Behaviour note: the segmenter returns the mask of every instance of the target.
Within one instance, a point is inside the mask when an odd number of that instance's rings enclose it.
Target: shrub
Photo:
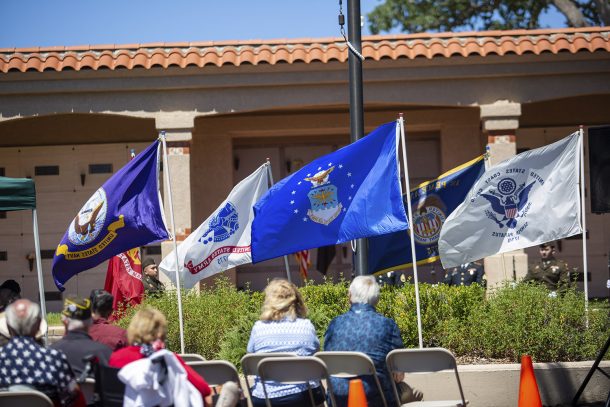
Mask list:
[[[568,291],[563,297],[551,298],[543,287],[531,285],[508,286],[498,290],[486,300],[484,288],[475,285],[468,287],[419,284],[424,347],[438,346],[450,349],[458,356],[494,358],[518,362],[521,354],[528,353],[538,362],[594,359],[609,334],[607,310],[589,311],[589,329],[585,326],[583,294],[575,291]],[[239,361],[245,353],[252,326],[259,316],[263,296],[260,292],[239,291],[226,279],[218,279],[214,289],[204,288],[200,294],[186,293],[182,296],[183,302],[186,352],[199,353],[210,359],[226,359],[239,366]],[[322,346],[324,333],[331,319],[349,310],[347,291],[348,282],[343,280],[338,283],[326,281],[321,284],[308,283],[301,291]],[[407,284],[401,288],[383,287],[377,309],[380,313],[395,320],[400,328],[405,347],[418,347],[415,290],[413,284]],[[169,328],[167,346],[173,350],[179,350],[179,329],[176,293],[168,292],[161,297],[147,299],[143,304],[158,308],[168,316]],[[126,326],[136,309],[128,309],[127,315],[119,324]]]

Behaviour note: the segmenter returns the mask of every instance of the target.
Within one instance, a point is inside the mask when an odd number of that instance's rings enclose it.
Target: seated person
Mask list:
[[[348,312],[337,317],[331,321],[325,334],[324,351],[351,351],[365,353],[373,360],[388,406],[396,405],[395,399],[390,380],[395,380],[397,384],[404,379],[404,374],[398,374],[391,378],[386,366],[386,356],[391,350],[404,348],[400,332],[396,322],[376,312],[375,307],[379,298],[380,288],[373,276],[357,276],[352,282],[349,288],[349,299],[352,306]],[[382,398],[372,376],[363,376],[362,380],[369,406],[383,406]],[[338,406],[346,406],[349,388],[349,379],[330,377]],[[423,396],[420,392],[407,387],[407,391],[411,392],[409,401],[421,400]]]
[[[273,279],[265,289],[265,297],[260,318],[253,326],[247,347],[247,353],[293,352],[300,356],[309,356],[315,353],[319,348],[319,343],[314,326],[306,317],[307,310],[300,293],[295,285],[283,279]],[[267,394],[271,401],[272,406],[311,406],[307,384],[282,384],[270,381],[266,383]],[[256,377],[252,392],[252,406],[257,407],[265,406],[265,396],[260,378]],[[318,405],[324,403],[324,395],[318,383],[311,383],[315,401]]]
[[[108,363],[111,367],[122,368],[131,362],[151,356],[155,352],[165,348],[165,341],[167,333],[167,321],[164,315],[157,309],[146,307],[138,311],[133,317],[127,330],[128,342],[130,345],[113,352]],[[186,371],[188,380],[200,393],[206,404],[211,406],[211,391],[206,381],[182,360],[177,354],[176,357],[182,366]]]
[[[113,351],[121,348],[127,346],[127,337],[126,330],[109,322],[109,318],[113,311],[113,305],[114,297],[105,290],[97,289],[92,291],[90,297],[91,303],[93,324],[89,329],[89,334],[93,340],[101,343],[111,348]]]
[[[530,265],[527,273],[522,282],[536,282],[545,285],[549,290],[554,291],[567,288],[570,282],[568,264],[561,260],[555,259],[555,243],[552,242],[540,244],[539,249],[541,259],[535,263]]]
[[[101,363],[107,364],[112,351],[109,347],[101,343],[95,341],[89,336],[88,331],[92,323],[91,316],[90,302],[89,299],[74,298],[67,298],[64,302],[64,307],[61,313],[61,319],[65,329],[64,337],[55,343],[50,347],[61,351],[67,356],[69,364],[78,378],[85,370],[87,364],[83,360],[84,357],[91,355],[96,355]]]
[[[452,286],[469,286],[474,283],[484,286],[486,283],[483,266],[476,262],[469,262],[461,265],[446,272],[443,283]]]
[[[39,306],[26,299],[19,299],[9,306],[6,311],[7,324],[11,337],[7,345],[0,349],[0,387],[10,388],[14,386],[21,387],[26,386],[45,393],[57,406],[80,406],[85,405],[85,401],[68,362],[66,355],[55,349],[45,348],[36,342],[35,337],[41,322],[41,312]]]

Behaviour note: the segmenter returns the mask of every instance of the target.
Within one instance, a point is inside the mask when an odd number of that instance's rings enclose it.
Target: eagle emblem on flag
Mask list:
[[[486,210],[486,214],[488,218],[495,221],[500,228],[507,227],[511,229],[515,228],[517,224],[517,218],[523,215],[521,212],[525,207],[528,201],[529,194],[536,181],[532,181],[527,187],[524,182],[518,186],[514,179],[508,177],[500,180],[497,185],[497,191],[491,190],[489,194],[485,193],[481,194],[491,205],[494,212],[503,217],[499,220],[492,211]]]

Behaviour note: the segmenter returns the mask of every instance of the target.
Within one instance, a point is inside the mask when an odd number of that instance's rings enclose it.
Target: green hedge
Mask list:
[[[483,288],[475,285],[468,287],[419,284],[424,347],[438,346],[450,349],[458,356],[481,357],[518,362],[521,354],[530,354],[536,362],[589,360],[594,358],[610,333],[607,309],[592,309],[589,313],[589,329],[585,326],[583,294],[572,290],[562,297],[551,298],[543,287],[528,285],[502,288],[487,299]],[[199,294],[185,292],[182,296],[185,328],[185,344],[187,353],[199,353],[210,359],[225,359],[237,364],[245,353],[250,331],[259,314],[263,297],[261,292],[237,291],[226,279],[219,279],[215,289],[205,289]],[[348,282],[337,283],[309,284],[301,289],[313,323],[323,346],[323,335],[331,319],[349,309],[347,293]],[[401,288],[383,287],[377,311],[397,321],[406,347],[416,347],[418,343],[415,292],[413,284],[408,284]],[[147,299],[145,303],[161,310],[169,319],[168,348],[179,351],[179,327],[176,294],[170,292],[160,297]],[[126,318],[120,321],[122,326],[127,326],[134,309],[130,309]]]

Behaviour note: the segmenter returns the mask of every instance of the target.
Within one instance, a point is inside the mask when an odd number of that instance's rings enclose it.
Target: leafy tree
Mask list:
[[[374,34],[396,28],[413,33],[428,31],[451,31],[457,29],[531,29],[540,27],[540,16],[543,12],[554,9],[565,15],[567,25],[573,27],[582,27],[594,25],[610,25],[610,0],[532,0],[489,1],[477,0],[385,0],[368,15],[370,32]]]

